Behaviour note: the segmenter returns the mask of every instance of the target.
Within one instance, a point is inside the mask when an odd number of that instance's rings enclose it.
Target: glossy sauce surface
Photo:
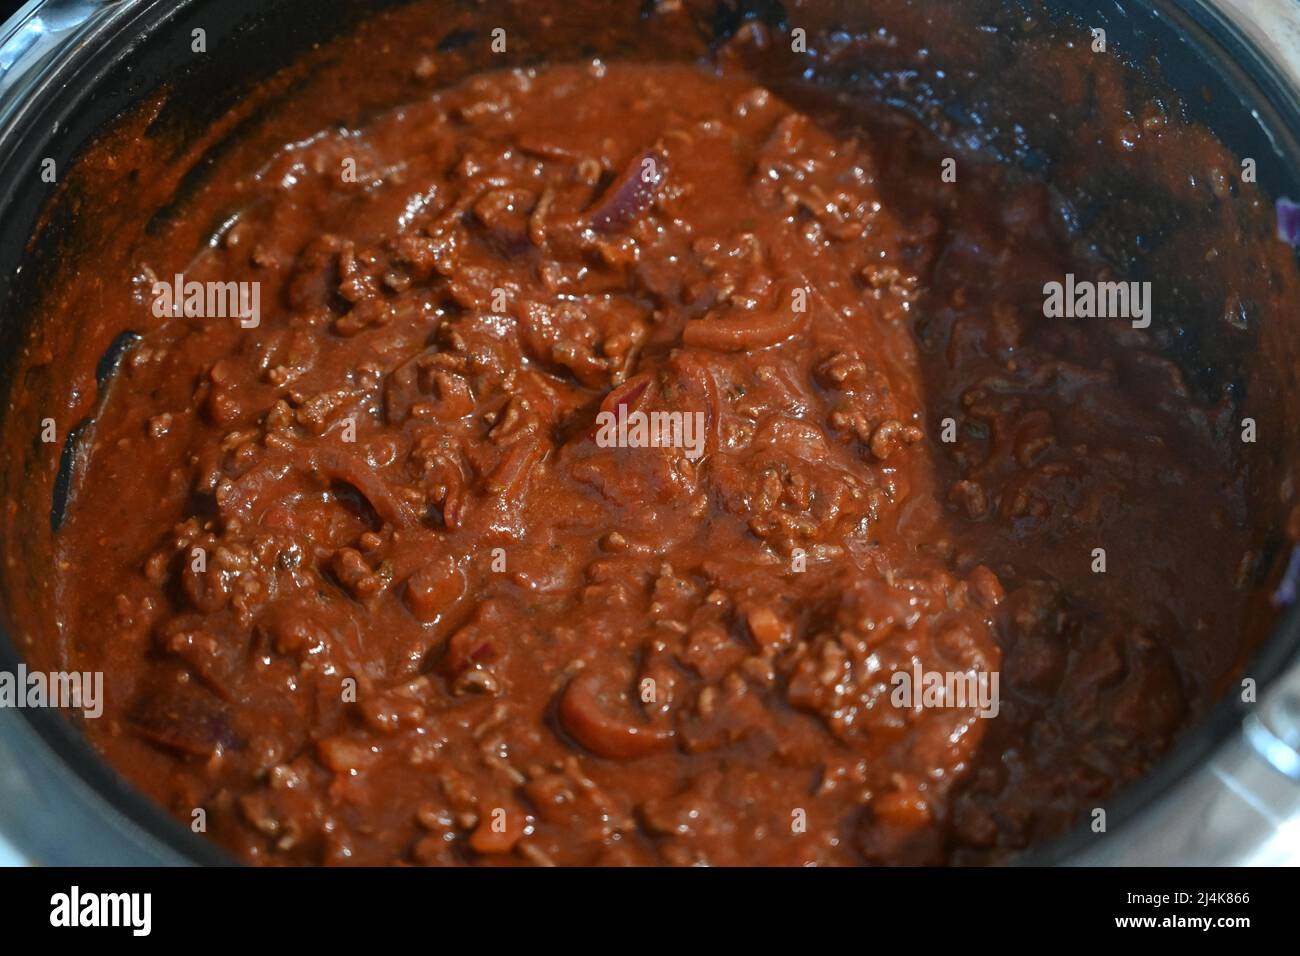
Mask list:
[[[260,282],[261,324],[250,330],[232,319],[150,318],[153,265],[140,262],[136,300],[143,339],[129,351],[96,424],[92,449],[58,545],[64,630],[78,666],[109,673],[107,716],[86,728],[106,758],[183,820],[204,807],[210,837],[258,863],[854,864],[996,861],[1061,830],[1145,770],[1217,693],[1240,654],[1243,499],[1215,446],[1227,409],[1196,404],[1177,369],[1123,319],[1045,319],[1043,283],[1107,275],[1066,237],[1050,190],[996,164],[962,160],[957,183],[941,181],[944,145],[907,118],[804,87],[768,91],[737,67],[580,63],[477,77],[344,131],[322,131],[209,188],[235,216],[184,269],[186,280]],[[978,706],[897,706],[896,673],[998,674],[998,716],[981,718]],[[679,412],[702,424],[701,449],[604,446],[598,415]]]

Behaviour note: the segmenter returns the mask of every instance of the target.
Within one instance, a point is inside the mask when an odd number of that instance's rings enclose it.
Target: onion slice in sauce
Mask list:
[[[633,159],[618,178],[609,186],[596,202],[588,220],[592,228],[604,232],[618,231],[637,219],[649,209],[666,178],[667,160],[663,153],[656,149],[649,149]]]

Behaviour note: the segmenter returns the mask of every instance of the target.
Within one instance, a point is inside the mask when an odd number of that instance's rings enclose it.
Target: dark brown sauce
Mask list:
[[[260,863],[840,864],[997,861],[1062,830],[1147,769],[1219,694],[1248,647],[1250,606],[1237,577],[1253,546],[1245,493],[1226,448],[1233,408],[1201,400],[1151,337],[1125,320],[1044,318],[1045,282],[1115,277],[1063,228],[1062,198],[1019,171],[960,152],[956,184],[940,178],[951,148],[914,119],[801,83],[768,89],[725,51],[716,65],[579,62],[482,76],[276,151],[235,151],[174,226],[178,237],[216,236],[210,247],[161,238],[139,247],[135,287],[94,293],[107,325],[140,330],[96,422],[91,452],[57,545],[57,622],[72,664],[109,674],[107,712],[86,731],[114,767],[184,820],[203,807],[211,838]],[[152,281],[260,282],[260,320],[151,317]],[[997,717],[980,717],[978,706],[897,707],[892,676],[919,672],[998,675]],[[603,447],[599,414],[679,413],[686,448]]]

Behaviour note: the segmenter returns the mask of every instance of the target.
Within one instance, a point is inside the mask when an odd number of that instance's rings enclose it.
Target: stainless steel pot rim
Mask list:
[[[8,209],[18,187],[12,170],[39,153],[36,149],[55,135],[74,105],[150,34],[181,14],[194,0],[31,0],[0,27],[0,143],[10,147],[0,151],[0,209]],[[23,761],[43,785],[60,791],[27,791],[45,808],[60,798],[111,841],[101,861],[231,863],[227,854],[189,831],[137,793],[97,757],[68,720],[47,711],[0,712],[0,755]],[[1276,776],[1279,786],[1293,788],[1300,809],[1300,788],[1282,772],[1292,758],[1276,748],[1289,740],[1234,697],[1221,701],[1151,773],[1108,803],[1110,847],[1139,833],[1150,839],[1166,831],[1156,819],[1179,791],[1223,785],[1221,764],[1254,760]],[[1230,70],[1252,113],[1292,169],[1300,169],[1300,75],[1265,52],[1244,32],[1239,22],[1210,0],[1137,0],[1139,6],[1173,18],[1190,42],[1221,67]],[[1300,691],[1300,605],[1286,607],[1273,633],[1257,653],[1250,669],[1262,696],[1274,690],[1292,702]],[[1111,862],[1086,820],[1076,829],[1021,856],[1018,865]],[[61,860],[48,832],[22,847],[48,862],[78,863],[73,852]],[[20,657],[0,627],[0,669],[14,669]],[[14,830],[15,808],[0,800],[0,830]],[[1174,829],[1197,827],[1201,821],[1183,820]],[[0,772],[0,793],[6,789],[6,775]]]

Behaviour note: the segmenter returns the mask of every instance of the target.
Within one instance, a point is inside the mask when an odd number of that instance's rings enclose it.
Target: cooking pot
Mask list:
[[[1289,478],[1300,456],[1300,316],[1293,311],[1226,325],[1215,312],[1234,277],[1190,262],[1170,236],[1195,232],[1200,211],[1163,207],[1139,176],[1112,171],[1088,143],[1070,140],[1071,117],[1057,108],[1043,48],[1105,29],[1108,45],[1128,64],[1133,87],[1181,104],[1189,118],[1209,128],[1235,155],[1256,159],[1260,188],[1272,201],[1300,197],[1300,7],[1290,0],[1039,0],[889,0],[864,4],[842,0],[687,0],[700,34],[674,45],[674,56],[703,51],[750,20],[806,26],[814,38],[886,29],[906,46],[929,48],[931,67],[910,85],[918,100],[890,93],[900,110],[941,101],[958,135],[976,137],[992,152],[1050,179],[1083,213],[1078,228],[1119,267],[1133,275],[1167,276],[1183,319],[1161,342],[1205,394],[1231,392],[1260,423],[1268,454],[1247,469],[1265,559],[1255,585],[1277,609],[1276,621],[1245,670],[1256,695],[1232,694],[1201,720],[1155,770],[1109,803],[1105,837],[1086,825],[1024,855],[1022,862],[1091,864],[1300,862],[1300,611],[1296,600],[1300,563],[1281,531],[1297,494]],[[71,405],[56,362],[34,374],[23,360],[45,283],[103,228],[91,195],[74,204],[38,175],[47,158],[61,170],[120,117],[154,95],[163,105],[147,129],[189,164],[173,202],[203,176],[205,151],[184,151],[255,84],[392,0],[32,0],[0,28],[0,389],[6,434],[35,425],[13,399],[18,388],[42,394],[51,408]],[[26,860],[48,864],[162,864],[231,862],[224,854],[145,800],[92,752],[71,721],[53,710],[0,710],[0,835]],[[5,445],[28,450],[0,464],[0,487],[8,517],[0,531],[9,561],[0,576],[0,670],[17,670],[33,592],[40,590],[47,571],[41,566],[70,461],[38,443]],[[560,16],[591,17],[603,27],[598,43],[555,46],[529,18],[529,3],[445,1],[431,6],[430,28],[449,49],[501,23],[512,24],[512,62],[637,55],[638,24],[654,4],[576,2],[560,5]],[[890,54],[882,49],[881,62],[837,61],[837,83],[878,96]],[[205,30],[207,54],[195,55],[190,42],[195,29]]]

